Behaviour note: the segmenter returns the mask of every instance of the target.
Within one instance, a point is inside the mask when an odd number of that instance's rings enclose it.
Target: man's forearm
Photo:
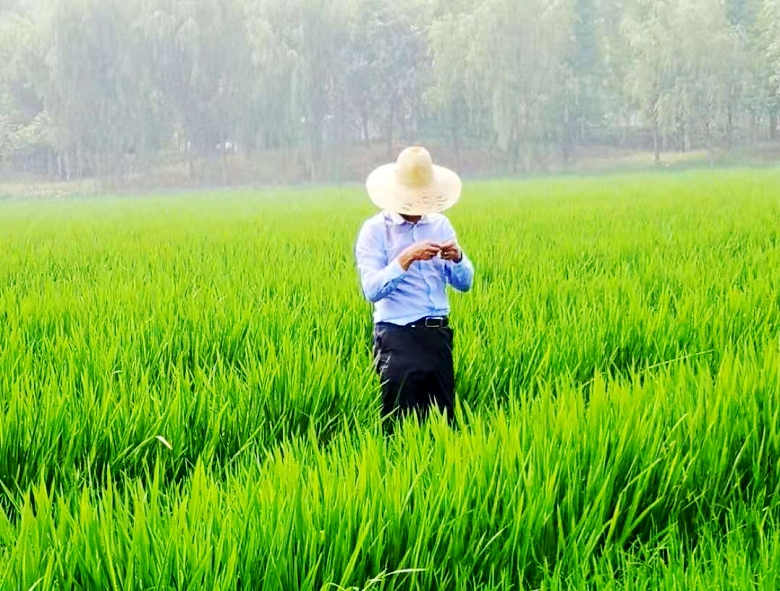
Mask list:
[[[398,256],[396,260],[401,267],[402,267],[404,271],[408,271],[411,266],[415,260],[414,256],[407,254],[403,253]]]
[[[384,268],[368,273],[364,273],[363,278],[363,291],[366,298],[373,303],[375,303],[385,298],[393,292],[402,280],[407,270],[396,259]]]

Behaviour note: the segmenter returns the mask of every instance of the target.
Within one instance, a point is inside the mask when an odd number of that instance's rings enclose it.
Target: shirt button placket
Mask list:
[[[435,306],[435,303],[433,299],[432,288],[429,282],[425,271],[421,270],[421,275],[427,289],[427,293],[429,302],[429,306],[430,310],[434,310]],[[417,226],[413,225],[412,228],[412,233],[413,243],[417,242],[414,232]],[[427,269],[427,267],[422,267],[421,269]],[[428,264],[431,265],[430,261]]]

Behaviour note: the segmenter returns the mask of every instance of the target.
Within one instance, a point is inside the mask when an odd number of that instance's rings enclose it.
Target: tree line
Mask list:
[[[199,162],[279,150],[299,154],[309,179],[324,180],[345,150],[361,145],[385,145],[390,158],[394,143],[420,141],[446,144],[457,156],[474,145],[491,151],[510,172],[527,171],[549,158],[572,163],[586,146],[622,146],[656,151],[707,149],[777,139],[780,110],[780,0],[5,0],[0,9],[0,167],[66,179],[88,176],[104,177],[171,161],[188,162],[194,176]]]

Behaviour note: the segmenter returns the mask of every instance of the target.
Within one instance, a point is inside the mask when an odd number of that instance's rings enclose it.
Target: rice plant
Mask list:
[[[394,438],[382,437],[377,383],[370,365],[371,310],[360,294],[351,251],[361,222],[373,212],[359,188],[0,203],[0,589],[487,589],[776,588],[780,529],[780,244],[779,173],[769,170],[467,184],[463,202],[449,214],[478,272],[473,292],[452,296],[461,427],[454,431],[435,419],[421,426],[410,421]]]

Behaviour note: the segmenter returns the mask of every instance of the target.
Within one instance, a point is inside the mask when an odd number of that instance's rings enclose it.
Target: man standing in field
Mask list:
[[[382,417],[387,431],[392,432],[391,418],[395,414],[403,416],[413,412],[423,419],[433,404],[452,421],[454,412],[453,331],[449,323],[449,305],[446,289],[448,284],[460,292],[469,291],[473,285],[474,267],[459,245],[452,225],[442,213],[457,203],[461,197],[462,183],[457,174],[445,168],[434,165],[427,149],[415,147],[402,151],[396,163],[379,167],[370,174],[365,185],[371,199],[382,211],[364,223],[356,242],[355,253],[363,294],[374,306],[374,355],[382,386]]]

